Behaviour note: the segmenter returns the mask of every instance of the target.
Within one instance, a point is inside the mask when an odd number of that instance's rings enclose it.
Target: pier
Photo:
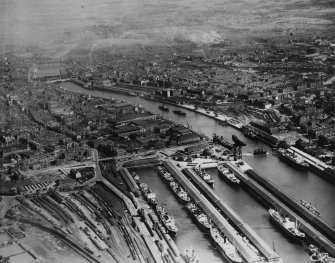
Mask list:
[[[139,192],[140,190],[138,186],[129,172],[127,168],[123,168],[119,170],[119,172],[121,176],[124,180],[126,183],[128,187],[131,192]]]
[[[298,213],[307,221],[311,224],[317,229],[321,231],[326,236],[333,241],[335,241],[335,229],[330,226],[326,223],[320,218],[313,214],[299,203],[299,202],[292,197],[281,188],[273,184],[265,178],[258,174],[253,170],[252,169],[245,171],[249,176],[258,183],[265,188],[286,205]]]
[[[164,161],[163,164],[164,166],[171,174],[188,192],[191,197],[204,212],[207,213],[210,218],[235,246],[245,260],[249,263],[253,263],[260,262],[260,259],[258,255],[248,247],[246,243],[240,238],[240,236],[232,226],[228,222],[217,210],[201,193],[186,177],[186,176],[179,171],[172,163]],[[273,262],[283,262],[281,258],[274,256],[274,258],[271,258]]]
[[[335,170],[328,165],[314,157],[294,147],[290,147],[288,151],[292,153],[294,152],[296,154],[302,157],[309,165],[309,169],[315,173],[329,182],[335,185]]]
[[[200,188],[210,200],[213,203],[226,215],[255,246],[266,258],[269,261],[274,261],[279,259],[279,257],[267,244],[239,215],[226,203],[218,197],[212,188],[208,186],[208,184],[195,174],[193,169],[186,168],[183,170],[187,176],[190,177],[194,184]]]
[[[279,192],[279,188],[273,185],[271,186],[267,184],[261,185],[253,179],[250,174],[256,175],[257,173],[249,167],[244,170],[238,167],[231,163],[227,163],[227,167],[241,180],[243,186],[252,194],[262,201],[262,203],[270,207],[275,207],[281,211],[286,214],[291,218],[296,219],[298,224],[301,225],[301,230],[309,236],[315,242],[326,250],[329,254],[335,255],[335,244],[322,233],[297,214],[291,209],[276,197],[275,197],[273,193],[275,190]],[[293,203],[292,198],[289,202]]]

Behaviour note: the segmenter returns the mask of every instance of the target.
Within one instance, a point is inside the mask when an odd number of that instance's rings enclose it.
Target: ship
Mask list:
[[[300,200],[300,204],[310,211],[313,214],[319,217],[321,216],[319,212],[317,211],[315,206],[314,206],[310,203],[304,200]]]
[[[220,144],[221,145],[230,150],[232,150],[234,146],[233,145],[233,144],[224,139],[223,136],[221,136],[214,134],[213,137],[213,142],[216,143]]]
[[[169,112],[169,108],[163,105],[160,105],[158,108],[163,111]]]
[[[191,201],[191,200],[187,192],[185,192],[183,188],[179,186],[177,182],[173,181],[171,183],[170,181],[170,186],[173,192],[177,196],[179,201],[184,204],[186,204]]]
[[[163,167],[159,166],[158,167],[158,173],[161,175],[165,182],[169,183],[173,181],[174,179],[170,173],[166,171]]]
[[[175,237],[177,234],[178,229],[175,224],[175,222],[173,216],[170,216],[165,210],[163,206],[159,205],[157,205],[155,210],[159,218],[163,225],[170,235],[170,236]]]
[[[194,249],[190,248],[189,248],[185,250],[184,256],[186,263],[200,263],[200,261],[196,258]]]
[[[305,162],[303,158],[297,155],[294,152],[292,153],[284,149],[280,148],[279,147],[278,152],[279,154],[281,159],[285,161],[289,164],[299,169],[306,170],[309,166],[310,165],[306,162]]]
[[[139,186],[145,198],[149,205],[153,206],[153,207],[157,206],[158,202],[157,197],[156,199],[156,194],[153,192],[151,190],[147,185],[146,183],[140,183],[140,185]]]
[[[137,184],[141,184],[140,177],[136,172],[134,172],[131,174],[134,180]]]
[[[295,240],[300,241],[305,239],[305,233],[299,230],[296,222],[291,221],[289,217],[283,216],[277,211],[274,209],[269,209],[268,212],[271,218],[291,239]]]
[[[173,110],[173,113],[178,114],[176,115],[186,116],[186,112],[179,110]]]
[[[261,148],[258,148],[253,151],[253,155],[258,156],[263,155],[267,155],[267,151],[266,150]]]
[[[248,138],[254,140],[258,140],[258,136],[255,132],[250,129],[246,128],[244,128],[243,131],[243,135]]]
[[[227,120],[221,120],[220,122],[219,120],[219,125],[223,126],[227,126],[228,124]]]
[[[243,261],[242,257],[239,254],[237,250],[234,245],[230,242],[226,236],[222,236],[222,235],[218,229],[218,228],[215,227],[210,230],[211,237],[218,248],[220,252],[228,262],[233,263],[242,263]]]
[[[218,167],[219,174],[229,183],[234,185],[239,184],[240,184],[240,180],[227,168],[221,165],[220,164]]]
[[[194,170],[197,174],[198,175],[211,187],[213,188],[214,186],[214,181],[208,173],[203,170],[199,167],[195,167]]]
[[[191,202],[187,204],[186,207],[190,215],[195,221],[196,223],[201,229],[202,230],[206,232],[209,232],[212,227],[211,221],[209,217],[194,203]]]
[[[310,261],[313,262],[329,263],[333,263],[335,262],[335,258],[329,256],[328,253],[324,252],[321,252],[315,245],[311,244],[308,247],[309,252],[310,256]]]

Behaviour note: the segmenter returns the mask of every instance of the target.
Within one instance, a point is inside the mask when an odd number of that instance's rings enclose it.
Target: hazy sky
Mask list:
[[[305,0],[301,1],[287,0],[136,0],[0,0],[0,44],[13,44],[17,46],[34,45],[45,47],[53,47],[63,45],[78,45],[84,43],[94,44],[98,41],[109,44],[124,44],[128,39],[130,43],[138,41],[145,43],[156,43],[161,41],[180,40],[190,40],[200,44],[214,41],[221,38],[226,39],[233,33],[241,34],[255,30],[269,30],[280,27],[295,28],[303,27],[307,25],[316,26],[330,22],[319,19],[321,13],[334,11],[335,5],[335,0]],[[98,30],[93,27],[97,25],[106,27]],[[103,32],[102,36],[99,31]]]

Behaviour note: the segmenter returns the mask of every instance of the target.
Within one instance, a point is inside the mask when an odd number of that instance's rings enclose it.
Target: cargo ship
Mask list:
[[[163,105],[160,105],[158,108],[163,111],[169,112],[169,108]]]
[[[157,171],[158,169],[158,172],[162,177],[165,182],[169,183],[173,181],[174,179],[171,174],[167,171],[162,166],[158,166]]]
[[[240,184],[240,180],[227,168],[221,165],[220,164],[218,167],[219,174],[229,183],[234,185],[239,184]]]
[[[280,148],[279,147],[278,152],[279,154],[281,159],[285,161],[289,164],[299,169],[304,170],[308,168],[309,166],[310,165],[306,162],[305,162],[303,158],[297,155],[294,152],[292,153],[284,149]]]
[[[211,237],[218,248],[220,252],[228,262],[233,263],[242,263],[243,261],[242,257],[239,254],[237,250],[233,244],[228,240],[226,236],[222,236],[218,228],[215,227],[210,230]]]
[[[267,155],[267,151],[266,150],[261,148],[258,148],[254,150],[253,153],[254,156],[258,156]]]
[[[190,248],[189,248],[185,250],[184,256],[186,263],[200,263],[200,261],[196,258],[194,249]]]
[[[214,181],[208,173],[204,171],[199,167],[195,167],[194,170],[197,174],[198,175],[211,187],[213,188],[214,186]]]
[[[313,214],[319,217],[320,217],[320,213],[317,211],[315,206],[314,206],[310,203],[304,200],[300,200],[300,204],[310,211]]]
[[[179,110],[173,110],[173,113],[178,114],[176,115],[186,116],[186,112]]]
[[[179,184],[177,182],[173,181],[171,183],[170,181],[170,186],[173,192],[177,196],[179,201],[184,204],[186,204],[191,201],[191,200],[187,192],[185,192],[183,188],[179,186]]]
[[[155,210],[159,218],[163,225],[170,235],[170,236],[175,237],[177,234],[178,228],[176,227],[174,218],[168,214],[165,210],[163,206],[159,205],[157,205]]]
[[[291,239],[295,240],[300,241],[304,240],[306,234],[299,230],[296,222],[291,221],[289,217],[282,216],[279,212],[274,209],[269,209],[268,212],[271,218]]]
[[[201,229],[202,230],[206,232],[209,232],[212,227],[211,221],[209,217],[194,203],[191,202],[187,204],[186,207],[190,215],[195,221],[196,223]]]
[[[157,206],[158,202],[157,197],[156,199],[156,194],[153,192],[151,190],[146,183],[140,183],[140,185],[139,186],[145,198],[149,205],[153,206],[153,207]]]

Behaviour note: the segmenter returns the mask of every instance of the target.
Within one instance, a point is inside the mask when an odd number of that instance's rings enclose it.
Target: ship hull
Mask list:
[[[157,207],[155,207],[154,211],[155,211],[159,219],[159,220],[162,224],[165,229],[171,237],[175,237],[177,234],[177,230],[173,230],[167,226],[164,219],[163,219],[161,214],[157,211]]]
[[[279,152],[279,156],[281,160],[285,162],[291,166],[296,168],[300,170],[305,170],[309,167],[307,167],[296,162],[290,158],[280,153]]]
[[[270,215],[270,219],[272,223],[273,222],[278,228],[282,230],[287,237],[292,241],[296,242],[300,242],[304,240],[304,238],[303,237],[299,237],[294,235],[289,231],[280,223]]]
[[[177,115],[184,116],[186,116],[186,112],[183,112],[178,110],[174,110],[173,113]]]
[[[163,181],[168,184],[174,180],[169,181],[166,177],[165,179],[164,173],[158,170],[157,170]]]
[[[233,186],[237,186],[240,184],[235,182],[234,182],[229,179],[225,174],[220,171],[219,172],[220,178],[221,178],[230,185]]]
[[[169,108],[161,106],[159,106],[159,109],[166,112],[169,112]]]
[[[225,252],[219,245],[215,240],[213,236],[211,236],[211,240],[213,243],[215,247],[216,249],[217,247],[218,252],[224,257],[225,261],[225,262],[230,263],[236,263],[236,262],[232,260],[227,256]]]
[[[210,232],[210,228],[208,228],[201,224],[198,220],[195,215],[190,209],[186,208],[190,216],[195,222],[200,229],[204,232]]]
[[[180,197],[179,196],[171,187],[171,190],[176,197],[177,199],[180,203],[185,205],[186,204],[189,202],[191,202],[186,200],[185,200]]]

